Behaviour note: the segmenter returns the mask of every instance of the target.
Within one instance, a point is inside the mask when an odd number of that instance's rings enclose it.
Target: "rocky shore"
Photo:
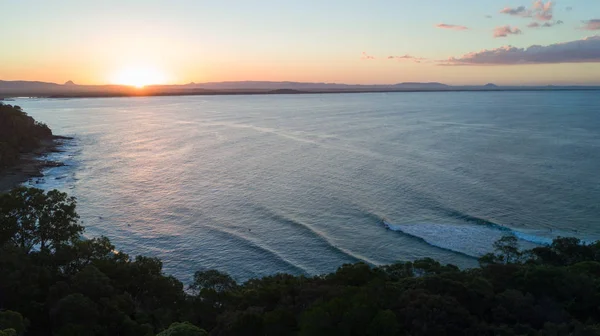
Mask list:
[[[41,142],[39,147],[32,151],[27,153],[22,153],[17,163],[10,167],[0,170],[0,193],[7,191],[34,178],[38,178],[43,176],[43,171],[49,168],[61,166],[65,164],[57,161],[47,160],[46,158],[48,154],[61,151],[61,147],[65,142],[73,139],[73,138],[61,136],[52,136],[52,138]]]

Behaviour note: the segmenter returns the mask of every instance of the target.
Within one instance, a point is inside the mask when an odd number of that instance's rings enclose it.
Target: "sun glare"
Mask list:
[[[162,72],[155,68],[147,67],[128,67],[123,69],[116,73],[112,81],[115,84],[133,86],[138,88],[142,88],[148,85],[159,84],[164,84],[166,81],[165,75]]]

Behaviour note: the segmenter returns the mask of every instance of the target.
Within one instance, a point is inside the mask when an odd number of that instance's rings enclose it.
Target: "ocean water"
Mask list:
[[[590,242],[600,238],[600,92],[567,91],[559,92],[488,92],[219,96],[70,99],[20,99],[16,102],[35,118],[48,124],[57,134],[75,137],[54,158],[68,165],[48,170],[44,178],[29,182],[37,187],[61,189],[78,198],[78,209],[88,237],[106,235],[124,252],[161,257],[166,272],[186,282],[196,270],[215,268],[229,273],[239,280],[281,272],[310,275],[331,272],[344,263],[363,261],[376,265],[427,257],[465,267],[475,266],[477,257],[490,251],[494,241],[507,234],[515,234],[525,248],[550,242],[555,236],[575,236]]]

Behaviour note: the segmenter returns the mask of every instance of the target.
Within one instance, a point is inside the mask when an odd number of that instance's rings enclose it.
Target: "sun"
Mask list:
[[[153,67],[141,66],[129,66],[131,67],[126,67],[115,73],[112,80],[113,84],[132,86],[139,88],[142,88],[148,85],[159,84],[164,84],[166,81],[166,75],[158,69]]]

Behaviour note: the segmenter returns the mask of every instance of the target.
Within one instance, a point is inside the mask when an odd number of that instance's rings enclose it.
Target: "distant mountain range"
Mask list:
[[[407,82],[395,84],[371,85],[362,85],[330,83],[281,82],[259,81],[243,81],[192,83],[181,85],[153,85],[142,88],[118,85],[78,85],[71,81],[62,84],[33,81],[0,81],[0,97],[23,96],[56,97],[93,97],[161,95],[256,94],[342,93],[347,92],[391,92],[414,91],[487,91],[496,90],[500,91],[511,90],[599,90],[600,86],[500,86],[490,83],[485,85],[455,86],[434,82],[421,83],[415,82]]]

